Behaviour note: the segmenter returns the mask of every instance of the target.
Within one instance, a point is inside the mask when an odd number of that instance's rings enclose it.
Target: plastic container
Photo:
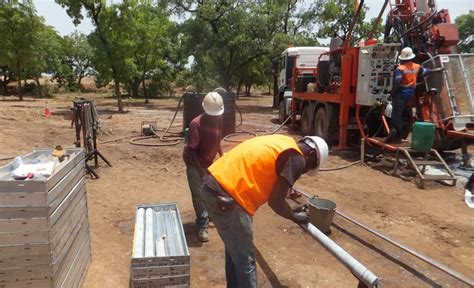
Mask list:
[[[429,151],[432,147],[434,140],[435,126],[433,123],[423,122],[415,122],[412,133],[412,137],[411,148],[418,151]]]
[[[335,211],[337,207],[336,203],[330,200],[319,198],[313,197],[308,200],[309,204],[310,222],[322,232],[327,234],[330,230],[330,228]]]

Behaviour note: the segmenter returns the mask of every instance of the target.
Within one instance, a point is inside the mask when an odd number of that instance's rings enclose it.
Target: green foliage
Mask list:
[[[459,31],[459,35],[461,40],[461,44],[459,46],[462,52],[470,53],[474,52],[474,11],[470,10],[468,14],[461,15],[455,19],[455,23]]]
[[[2,38],[0,42],[0,63],[5,64],[18,80],[21,80],[26,75],[25,70],[26,61],[31,61],[34,56],[35,44],[39,38],[41,19],[36,16],[36,12],[31,1],[23,1],[21,2],[14,1],[3,5],[0,10],[0,34]],[[20,100],[22,100],[21,91],[21,81],[19,81],[19,92]]]
[[[352,23],[356,12],[355,1],[351,0],[326,0],[322,6],[322,12],[319,17],[320,28],[317,35],[321,38],[334,37],[334,36],[344,41],[348,35],[351,23]],[[364,22],[365,16],[368,8],[364,5],[361,10],[355,26],[352,33],[351,44],[357,43],[361,40],[365,40],[365,38],[369,33],[372,28],[375,19],[372,19],[371,22]],[[380,25],[377,30],[376,36],[380,35],[382,28]]]
[[[56,76],[59,78],[65,79],[69,90],[75,91],[79,90],[82,78],[91,74],[93,70],[92,63],[93,51],[91,46],[89,43],[86,35],[80,32],[76,32],[63,38],[63,47],[64,53],[63,62],[63,66]]]

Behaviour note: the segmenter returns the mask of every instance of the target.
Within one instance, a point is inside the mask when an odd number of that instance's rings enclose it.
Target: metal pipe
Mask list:
[[[364,0],[361,0],[359,5],[358,6],[354,16],[353,21],[350,26],[348,32],[345,37],[345,41],[344,42],[343,47],[347,48],[351,45],[350,44],[352,37],[352,33],[355,26],[360,15],[360,12],[364,4]]]
[[[378,277],[369,270],[362,264],[356,259],[338,245],[313,225],[309,223],[304,225],[301,225],[301,227],[314,237],[317,241],[341,262],[345,267],[349,269],[354,276],[355,276],[368,287],[377,287],[380,282]]]
[[[367,40],[371,39],[374,35],[377,30],[377,28],[383,15],[383,11],[384,12],[389,1],[390,0],[385,0],[385,1],[379,13],[377,18],[376,19],[371,31],[370,32],[367,38]]]
[[[398,242],[386,236],[380,232],[366,225],[361,223],[356,220],[337,210],[334,212],[339,216],[358,226],[375,235],[410,254],[423,261],[435,267],[449,275],[470,286],[474,287],[474,280],[458,272],[453,270],[449,267],[430,258],[419,253],[405,245]],[[316,197],[310,194],[294,188],[292,189],[308,198]]]

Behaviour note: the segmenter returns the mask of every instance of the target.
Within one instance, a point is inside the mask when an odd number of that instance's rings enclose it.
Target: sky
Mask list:
[[[89,34],[94,28],[89,18],[85,18],[81,24],[76,27],[72,24],[72,19],[67,15],[66,11],[52,0],[35,0],[33,1],[39,15],[45,18],[46,24],[52,26],[62,35],[68,35],[72,33],[76,30],[85,34]],[[469,10],[474,10],[474,0],[437,0],[436,2],[438,9],[444,8],[449,10],[452,22],[458,16],[469,12]],[[366,0],[365,2],[369,9],[367,15],[367,19],[374,18],[378,15],[383,3],[383,0]],[[108,0],[109,3],[114,1],[114,0]],[[114,2],[120,2],[118,0]]]

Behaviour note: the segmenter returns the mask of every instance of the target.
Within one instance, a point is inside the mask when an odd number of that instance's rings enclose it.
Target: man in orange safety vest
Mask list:
[[[299,141],[284,135],[267,135],[253,138],[243,142],[217,160],[208,168],[209,174],[203,178],[202,198],[218,232],[225,245],[225,267],[227,283],[227,287],[257,287],[256,266],[253,244],[252,217],[260,206],[268,202],[269,206],[279,215],[300,224],[306,224],[309,220],[309,215],[305,212],[298,212],[292,210],[286,200],[288,193],[295,182],[304,173],[313,174],[326,162],[328,155],[328,146],[322,138],[315,136],[307,136]]]
[[[390,121],[391,130],[385,141],[388,143],[401,143],[403,136],[403,122],[404,116],[409,116],[410,112],[405,106],[406,102],[410,100],[415,93],[416,84],[419,77],[423,77],[432,72],[444,71],[444,68],[428,69],[412,61],[416,57],[415,55],[410,47],[404,47],[399,55],[400,65],[395,69],[394,74],[392,92],[392,102],[391,123]]]

